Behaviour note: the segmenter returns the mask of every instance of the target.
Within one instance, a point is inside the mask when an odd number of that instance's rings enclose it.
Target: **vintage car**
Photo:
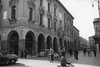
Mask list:
[[[14,54],[5,54],[5,55],[1,53],[0,54],[0,65],[11,64],[15,64],[17,62],[18,58],[18,56]]]

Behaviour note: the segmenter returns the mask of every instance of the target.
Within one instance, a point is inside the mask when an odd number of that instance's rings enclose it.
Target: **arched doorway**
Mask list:
[[[40,34],[38,37],[38,53],[44,50],[45,48],[45,39],[43,34]]]
[[[47,39],[46,49],[50,49],[52,46],[52,40],[50,36],[48,36]]]
[[[63,50],[63,43],[62,38],[59,38],[59,43],[60,41],[59,45],[60,43],[60,49]]]
[[[67,51],[67,44],[65,39],[64,42],[65,51]]]
[[[18,47],[19,38],[18,33],[15,31],[11,31],[8,35],[8,48],[9,48],[11,49],[7,49],[11,52],[9,53],[13,53],[17,55],[18,55],[18,49],[19,45]]]
[[[55,52],[58,52],[58,49],[57,38],[54,38],[53,41],[53,48]]]
[[[70,49],[69,45],[69,41],[67,42],[68,44],[68,51]]]
[[[33,32],[29,31],[26,35],[25,40],[25,48],[29,54],[34,55],[35,55],[35,34],[34,36]]]

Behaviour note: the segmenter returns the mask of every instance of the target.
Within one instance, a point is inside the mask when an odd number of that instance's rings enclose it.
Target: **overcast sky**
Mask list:
[[[80,36],[88,40],[88,37],[93,36],[95,32],[94,31],[93,22],[94,18],[98,18],[98,5],[96,0],[60,0],[61,2],[72,15],[74,18],[74,24],[76,27],[76,29],[77,27],[80,32]],[[92,4],[94,4],[94,7],[92,7]]]

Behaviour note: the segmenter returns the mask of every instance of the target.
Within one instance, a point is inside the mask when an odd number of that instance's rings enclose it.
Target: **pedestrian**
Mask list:
[[[69,53],[72,57],[72,54],[73,56],[72,49],[69,49]]]
[[[76,49],[74,53],[74,56],[77,61],[78,59],[78,50]]]
[[[65,56],[65,52],[66,51],[62,50],[62,56]]]
[[[27,50],[25,48],[24,52],[25,54],[25,59],[27,56]]]
[[[21,58],[23,58],[23,49],[21,52]]]
[[[94,46],[93,51],[95,58],[96,56],[96,48]]]
[[[50,56],[50,62],[53,62],[54,60],[54,56],[53,52]]]
[[[49,52],[50,58],[50,62],[53,62],[54,60],[54,51],[51,47]]]
[[[86,54],[86,48],[83,48],[84,57]]]

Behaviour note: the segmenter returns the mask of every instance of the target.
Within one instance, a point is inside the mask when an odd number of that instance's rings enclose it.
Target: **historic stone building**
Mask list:
[[[78,32],[74,31],[74,27],[76,31],[76,29],[73,25],[73,20],[74,18],[68,11],[61,3],[59,0],[0,0],[0,31],[1,49],[7,49],[9,53],[13,50],[15,53],[16,54],[20,56],[21,55],[21,51],[24,51],[26,48],[29,52],[30,50],[34,56],[45,49],[48,49],[53,48],[55,52],[58,52],[60,50],[65,50],[67,51],[69,49],[70,45],[74,43],[74,38],[79,36],[79,32],[77,29]]]
[[[72,33],[73,45],[72,43],[73,47],[71,48],[79,49],[80,48],[79,45],[80,47],[80,42],[79,31],[74,25],[73,28],[74,26]]]
[[[100,18],[95,18],[93,22],[94,26],[95,34],[93,37],[95,41],[95,44],[98,44],[99,48],[99,52],[100,50]]]

